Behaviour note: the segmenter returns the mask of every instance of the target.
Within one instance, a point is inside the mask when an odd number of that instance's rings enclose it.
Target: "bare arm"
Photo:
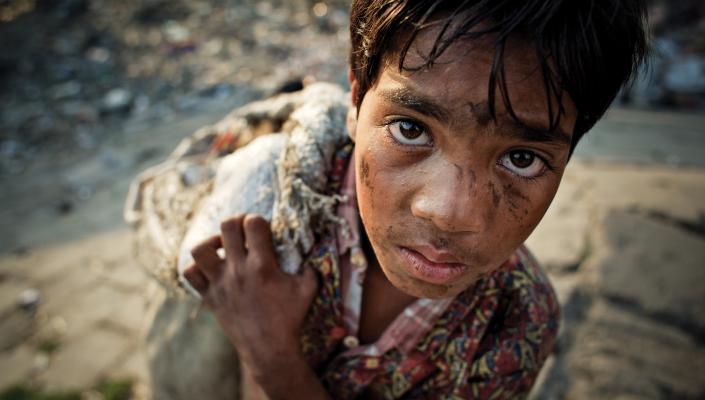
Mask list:
[[[329,399],[328,395],[315,374],[305,360],[300,347],[300,330],[307,311],[316,293],[317,283],[314,272],[307,269],[301,276],[292,276],[281,271],[274,252],[269,225],[262,217],[251,215],[240,215],[225,221],[221,226],[222,236],[214,236],[195,247],[192,252],[196,264],[184,271],[184,276],[201,295],[237,351],[244,370],[245,379],[253,381],[270,399]],[[225,251],[225,260],[218,257],[217,250],[222,247]]]

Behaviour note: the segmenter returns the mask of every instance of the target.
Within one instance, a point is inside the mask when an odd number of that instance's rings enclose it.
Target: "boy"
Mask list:
[[[355,398],[512,398],[526,395],[555,341],[559,307],[548,281],[522,244],[543,216],[557,190],[566,163],[581,136],[594,125],[643,58],[646,50],[643,1],[603,0],[574,3],[551,0],[513,1],[434,1],[354,0],[351,9],[351,110],[347,128],[354,145],[353,155],[339,150],[335,161],[344,167],[329,177],[348,198],[338,209],[338,215],[349,223],[350,233],[321,232],[299,275],[282,273],[275,253],[269,222],[257,215],[237,215],[222,222],[221,232],[192,249],[194,263],[183,275],[199,293],[237,352],[241,364],[244,396],[294,399]]]

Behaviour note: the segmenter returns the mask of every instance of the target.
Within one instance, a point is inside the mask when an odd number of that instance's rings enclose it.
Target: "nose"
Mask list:
[[[440,230],[451,233],[477,233],[482,232],[486,229],[493,214],[493,204],[486,184],[480,183],[487,181],[486,175],[470,170],[463,170],[454,163],[443,163],[428,174],[423,184],[415,193],[411,203],[411,211],[414,216],[430,221]]]

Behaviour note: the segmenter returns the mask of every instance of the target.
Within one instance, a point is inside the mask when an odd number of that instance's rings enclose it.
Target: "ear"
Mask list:
[[[353,142],[355,141],[356,128],[357,122],[357,112],[356,101],[358,89],[358,84],[350,66],[348,69],[348,79],[350,84],[351,94],[351,101],[348,113],[346,122],[347,126],[348,134]]]

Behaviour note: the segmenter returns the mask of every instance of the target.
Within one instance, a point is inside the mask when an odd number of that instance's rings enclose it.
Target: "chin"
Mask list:
[[[391,284],[397,289],[410,296],[417,298],[444,299],[453,298],[475,282],[473,280],[469,285],[456,284],[436,284],[423,281],[402,273],[391,272],[386,268],[382,267],[383,272]]]

